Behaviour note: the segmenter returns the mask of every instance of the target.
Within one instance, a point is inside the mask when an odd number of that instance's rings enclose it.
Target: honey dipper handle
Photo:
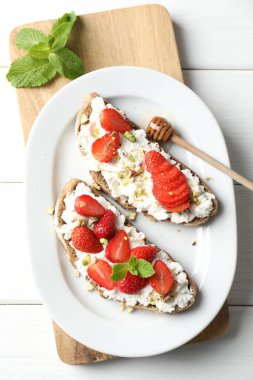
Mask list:
[[[175,143],[180,146],[192,153],[198,157],[204,160],[216,168],[232,178],[239,183],[243,185],[252,191],[253,191],[253,182],[247,179],[228,167],[224,165],[218,161],[202,151],[190,144],[180,137],[178,135],[174,134],[175,135],[172,135],[170,139]]]

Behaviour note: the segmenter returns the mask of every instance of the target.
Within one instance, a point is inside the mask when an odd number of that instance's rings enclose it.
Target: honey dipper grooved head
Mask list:
[[[169,122],[164,118],[158,116],[154,116],[156,117],[153,117],[149,124],[147,128],[147,133],[150,138],[154,141],[163,142],[167,142],[171,137],[175,131],[170,122]]]

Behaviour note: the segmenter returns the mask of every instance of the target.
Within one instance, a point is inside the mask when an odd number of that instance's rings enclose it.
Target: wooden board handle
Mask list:
[[[200,158],[204,160],[219,170],[232,178],[239,183],[246,187],[252,191],[253,191],[253,182],[244,177],[228,167],[224,165],[218,161],[202,151],[190,144],[180,137],[175,134],[171,137],[171,141],[182,147],[195,155]]]

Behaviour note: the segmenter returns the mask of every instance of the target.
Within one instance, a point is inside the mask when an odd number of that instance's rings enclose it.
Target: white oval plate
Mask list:
[[[231,287],[236,265],[236,218],[233,185],[230,179],[199,159],[174,145],[169,151],[204,178],[211,177],[209,184],[219,199],[220,206],[218,215],[208,224],[202,227],[192,228],[163,223],[154,223],[139,214],[136,226],[146,233],[147,238],[168,252],[183,265],[196,282],[200,291],[196,305],[186,312],[174,315],[163,315],[142,311],[136,311],[132,313],[120,312],[117,302],[103,300],[96,292],[87,292],[83,280],[75,278],[74,271],[63,252],[63,248],[56,238],[51,217],[46,212],[46,208],[55,204],[58,195],[66,181],[75,176],[87,180],[87,171],[74,142],[74,124],[76,115],[86,94],[93,91],[97,92],[121,109],[126,111],[129,118],[144,128],[154,114],[168,117],[187,140],[229,166],[228,154],[222,133],[212,114],[199,98],[190,89],[167,75],[149,69],[134,67],[111,67],[87,74],[68,84],[52,97],[40,113],[31,131],[27,151],[26,184],[26,200],[28,231],[32,266],[41,296],[52,317],[63,330],[75,339],[93,349],[113,355],[128,357],[150,356],[172,350],[187,342],[203,330],[214,318],[224,303]],[[192,246],[194,239],[198,244]]]

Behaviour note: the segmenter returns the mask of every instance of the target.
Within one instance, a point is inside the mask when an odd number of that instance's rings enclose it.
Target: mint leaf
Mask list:
[[[137,268],[139,276],[143,278],[147,278],[152,276],[155,272],[155,271],[151,263],[143,259],[138,259]]]
[[[67,48],[62,48],[58,50],[49,54],[49,60],[55,68],[59,74],[60,74],[71,80],[83,75],[84,71],[82,62],[78,56],[73,52]]]
[[[52,28],[51,34],[50,35],[54,40],[53,44],[52,45],[53,50],[59,49],[65,46],[72,28],[76,20],[76,16],[73,11],[72,13],[68,13],[64,14],[61,18],[56,21]]]
[[[16,45],[21,49],[25,50],[29,50],[31,47],[39,42],[46,42],[46,36],[40,31],[36,29],[30,28],[25,28],[21,30],[16,34]]]
[[[54,34],[57,28],[64,23],[72,23],[72,25],[73,25],[77,18],[74,12],[70,12],[72,13],[66,13],[60,18],[56,20],[52,27],[51,32],[53,34]]]
[[[111,280],[115,282],[122,280],[126,275],[128,270],[128,265],[126,264],[115,264],[113,267],[112,271]]]
[[[47,82],[51,79],[56,75],[56,71],[53,65],[46,59],[34,59],[29,55],[20,58],[13,62],[6,76],[8,80],[15,87],[36,87],[41,85]]]
[[[50,51],[50,50],[49,46],[45,43],[44,42],[40,42],[30,48],[29,52],[32,58],[40,59],[44,59],[48,58]]]
[[[137,276],[138,274],[137,266],[138,262],[138,260],[133,256],[132,255],[128,263],[129,271],[132,274]]]

